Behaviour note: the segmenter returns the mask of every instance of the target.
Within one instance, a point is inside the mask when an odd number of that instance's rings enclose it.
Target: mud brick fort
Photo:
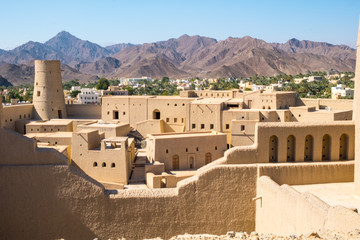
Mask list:
[[[348,232],[360,227],[360,104],[360,35],[359,31],[356,70],[355,100],[299,99],[294,92],[258,91],[244,92],[239,90],[219,91],[182,91],[179,96],[104,96],[101,105],[75,104],[65,104],[59,60],[48,61],[36,60],[33,103],[0,107],[0,196],[0,239],[22,239],[29,236],[34,239],[119,239],[167,238],[184,233],[197,234],[206,233],[219,235],[231,231],[255,231],[282,235],[307,233],[321,229]]]

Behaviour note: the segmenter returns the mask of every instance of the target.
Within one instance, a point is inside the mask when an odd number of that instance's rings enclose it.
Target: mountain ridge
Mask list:
[[[192,77],[196,76],[216,78],[221,77],[247,77],[255,74],[264,75],[283,74],[294,74],[311,71],[327,71],[334,69],[341,71],[354,71],[355,65],[355,49],[345,45],[336,45],[324,42],[316,42],[308,40],[300,40],[293,38],[284,43],[269,43],[263,40],[246,36],[240,38],[230,37],[219,41],[213,38],[196,35],[191,36],[184,34],[177,38],[171,38],[167,40],[141,44],[121,43],[103,47],[95,43],[78,38],[66,31],[61,31],[44,43],[30,41],[8,51],[0,49],[0,74],[12,84],[16,85],[33,81],[32,71],[27,69],[26,66],[32,66],[33,59],[51,60],[56,59],[60,60],[64,69],[65,82],[75,75],[83,82],[90,81],[102,76],[112,78],[148,76],[155,78],[166,76],[174,78]],[[12,64],[19,67],[11,67],[6,64]]]

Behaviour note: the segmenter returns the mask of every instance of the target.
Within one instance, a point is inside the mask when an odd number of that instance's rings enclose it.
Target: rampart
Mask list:
[[[257,192],[258,200],[256,200],[256,231],[264,233],[269,233],[285,235],[298,234],[304,234],[312,232],[316,232],[321,229],[325,229],[334,231],[347,232],[357,229],[360,225],[360,215],[352,210],[339,206],[334,207],[327,204],[315,196],[309,193],[300,193],[293,188],[287,185],[280,186],[269,178],[264,176],[258,179],[257,188]]]
[[[101,119],[101,105],[89,104],[67,104],[66,107],[68,118],[77,119]]]

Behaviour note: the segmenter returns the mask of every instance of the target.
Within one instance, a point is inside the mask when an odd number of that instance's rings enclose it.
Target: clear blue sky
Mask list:
[[[210,0],[142,0],[67,0],[57,1],[41,0],[37,1],[15,0],[0,0],[1,19],[0,32],[0,49],[11,49],[30,40],[44,42],[63,30],[67,31],[80,38],[105,46],[117,43],[141,43],[159,41],[178,37],[183,34],[207,36],[219,40],[223,40],[230,36],[235,37],[242,37],[247,35],[262,39],[268,42],[285,42],[292,37],[302,40],[324,41],[335,44],[345,44],[355,48],[360,12],[360,0],[285,0],[220,0],[216,1]]]

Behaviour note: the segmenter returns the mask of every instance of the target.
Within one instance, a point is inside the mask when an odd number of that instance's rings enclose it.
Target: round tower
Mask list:
[[[34,116],[35,119],[47,120],[55,118],[67,118],[64,95],[63,91],[61,73],[59,60],[35,60],[35,69],[34,90],[33,94]]]

